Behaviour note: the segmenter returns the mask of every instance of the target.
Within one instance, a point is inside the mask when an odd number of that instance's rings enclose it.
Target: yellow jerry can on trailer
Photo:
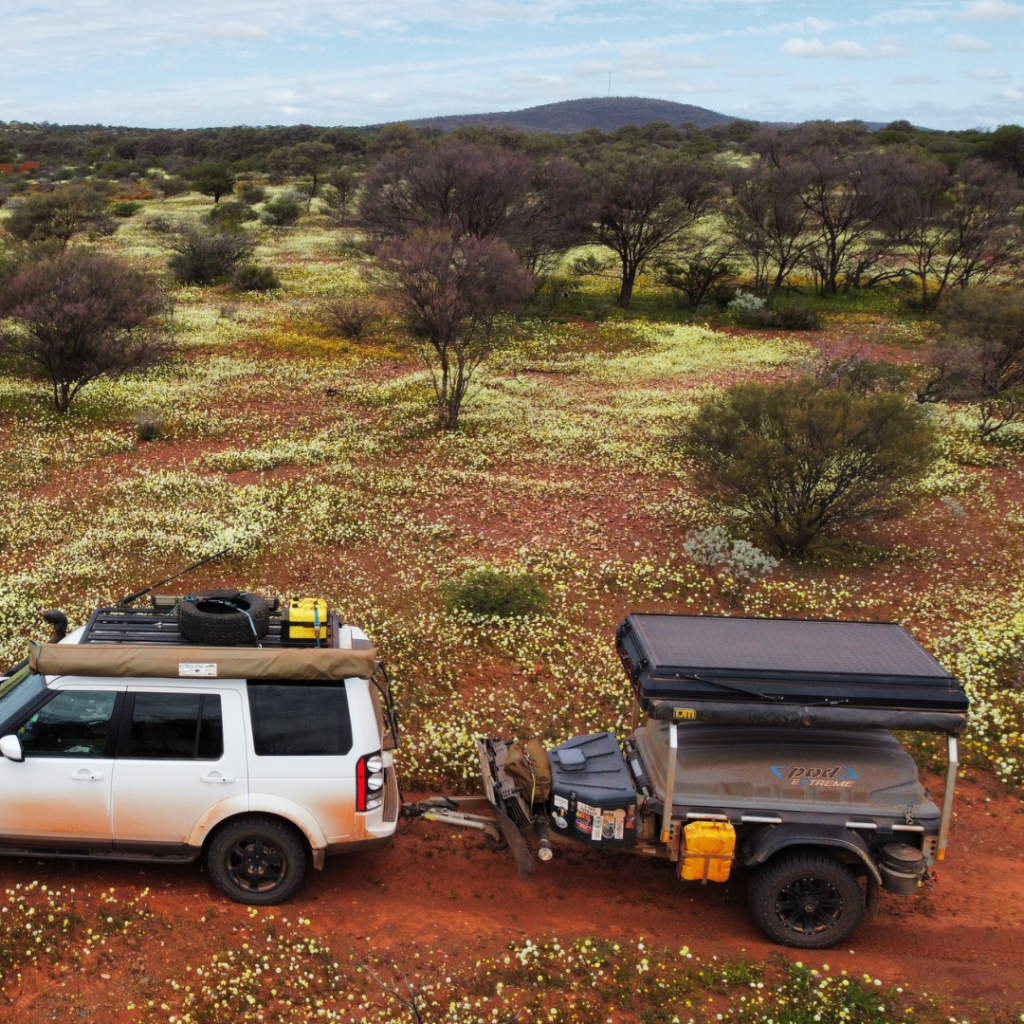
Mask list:
[[[735,848],[736,836],[734,826],[729,822],[701,820],[691,822],[684,827],[684,847],[680,873],[681,877],[688,880],[713,881],[728,881]]]
[[[328,621],[328,608],[326,600],[322,598],[295,598],[289,602],[285,610],[282,632],[287,639],[293,641],[301,641],[318,646],[329,642]]]

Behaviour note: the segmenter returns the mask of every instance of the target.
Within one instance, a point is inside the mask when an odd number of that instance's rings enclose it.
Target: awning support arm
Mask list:
[[[951,820],[958,768],[958,751],[957,736],[947,733],[948,764],[939,830],[937,860],[944,860]]]
[[[678,725],[673,721],[669,726],[668,762],[666,772],[666,785],[664,801],[662,824],[662,843],[668,843],[670,839],[674,801],[674,793],[677,762],[678,740]]]

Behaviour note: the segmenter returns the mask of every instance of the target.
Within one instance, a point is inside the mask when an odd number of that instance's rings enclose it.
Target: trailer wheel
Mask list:
[[[855,875],[846,865],[828,854],[803,851],[777,856],[755,871],[748,890],[749,906],[756,923],[769,938],[783,945],[807,949],[830,948],[842,942],[860,923],[863,913],[863,896]]]
[[[266,600],[259,595],[236,591],[224,590],[203,592],[180,601],[177,606],[178,626],[180,634],[192,643],[214,646],[247,644],[256,642],[268,633],[270,621],[270,609]]]

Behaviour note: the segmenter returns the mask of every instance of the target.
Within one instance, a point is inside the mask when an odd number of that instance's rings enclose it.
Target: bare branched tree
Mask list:
[[[652,153],[629,157],[616,153],[589,166],[592,188],[598,199],[597,221],[591,233],[592,241],[615,252],[620,264],[621,278],[618,306],[628,309],[637,278],[650,262],[665,254],[687,228],[706,212],[714,196],[714,182],[707,168],[702,163],[673,161]]]
[[[942,307],[943,322],[940,336],[931,348],[930,357],[933,372],[917,395],[921,402],[948,400],[970,402],[978,407],[979,429],[983,435],[990,435],[1012,422],[1024,419],[1024,294],[1003,289],[979,288],[955,293]]]
[[[570,247],[579,240],[590,218],[590,209],[584,176],[577,166],[561,159],[540,163],[528,155],[491,144],[448,139],[434,147],[422,145],[389,153],[367,174],[359,211],[364,227],[377,239],[442,228],[454,236],[481,239],[500,238],[535,271],[547,257]]]
[[[532,292],[534,278],[502,239],[459,238],[444,230],[416,231],[381,244],[376,251],[377,264],[385,272],[392,300],[432,374],[436,397],[438,423],[442,430],[456,429],[465,395],[474,374],[502,338],[495,324],[500,314],[520,308]]]
[[[796,169],[763,160],[750,168],[735,172],[730,179],[731,202],[726,208],[726,220],[737,245],[750,259],[755,271],[755,288],[770,306],[803,258],[810,243],[811,214],[801,196],[803,181]]]

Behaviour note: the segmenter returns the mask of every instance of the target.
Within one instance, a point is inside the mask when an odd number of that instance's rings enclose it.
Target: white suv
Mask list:
[[[327,854],[388,843],[395,831],[401,804],[391,755],[399,737],[385,677],[337,679],[220,678],[216,661],[229,668],[238,648],[189,648],[175,629],[173,611],[99,608],[87,625],[46,648],[50,653],[15,668],[0,685],[0,853],[70,858],[191,861],[205,854],[215,883],[231,898],[254,905],[285,901],[299,887],[309,862],[320,869]],[[145,652],[187,657],[176,676],[98,674],[86,655],[128,656],[136,667]],[[363,631],[331,622],[330,648],[371,648]],[[290,645],[272,618],[269,635],[243,653],[252,662]],[[47,674],[47,664],[69,665],[59,674]],[[308,655],[313,665],[330,651]]]

